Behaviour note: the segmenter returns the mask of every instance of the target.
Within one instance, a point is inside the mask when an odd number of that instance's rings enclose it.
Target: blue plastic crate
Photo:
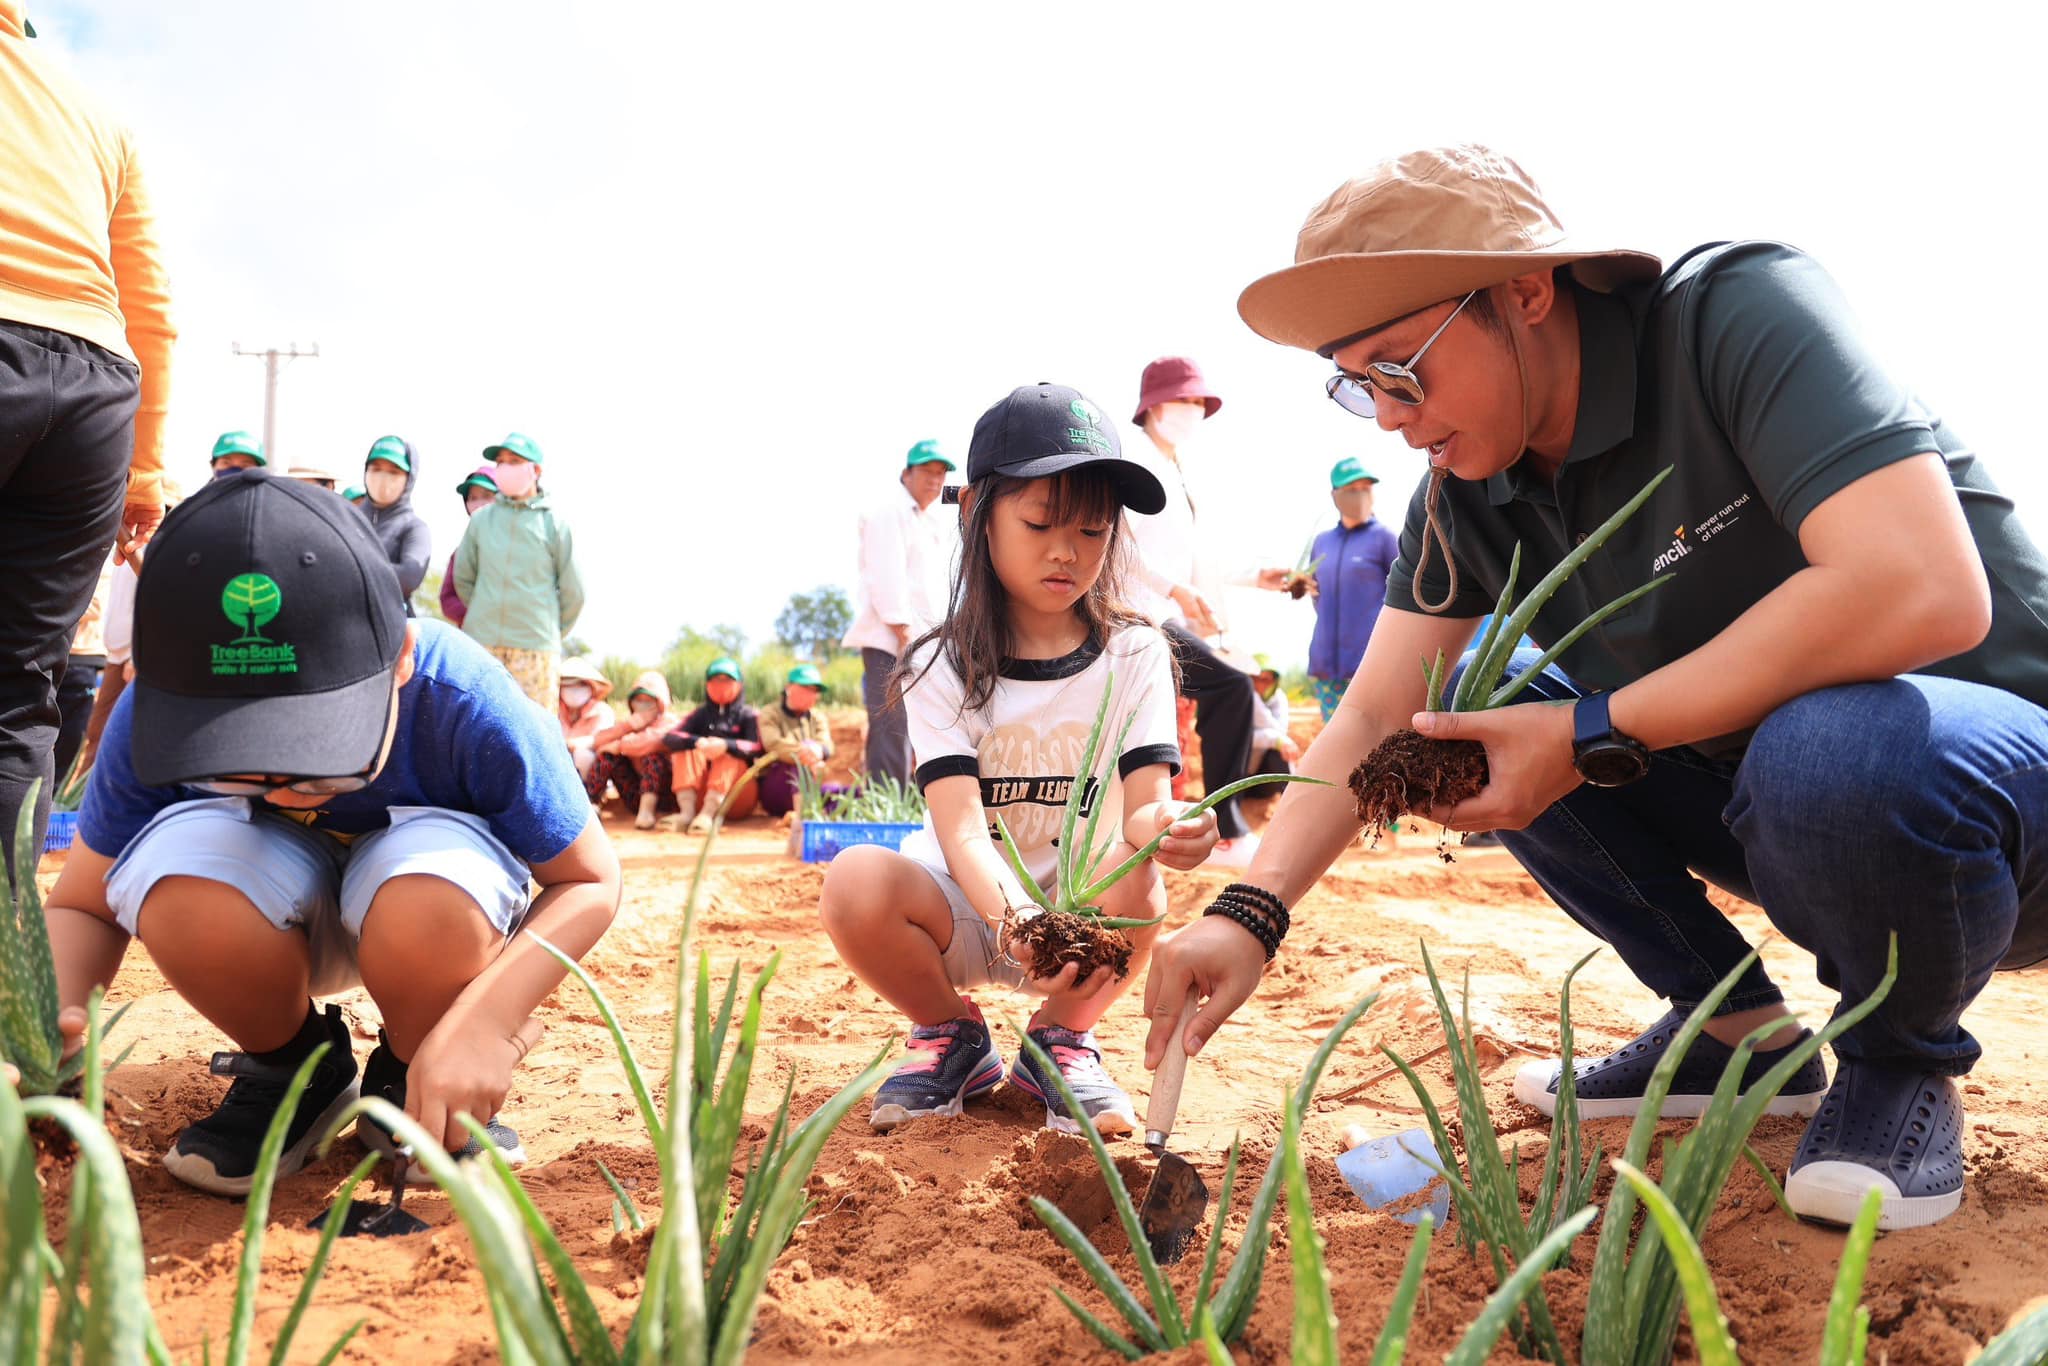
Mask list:
[[[922,823],[805,821],[802,825],[802,842],[801,857],[804,862],[830,862],[841,850],[857,845],[879,845],[895,850],[912,833],[922,828]]]
[[[67,850],[76,841],[78,813],[74,811],[51,811],[42,848],[45,853]]]

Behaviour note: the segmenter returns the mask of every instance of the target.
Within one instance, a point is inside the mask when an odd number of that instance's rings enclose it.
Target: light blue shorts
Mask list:
[[[359,984],[355,947],[371,903],[385,880],[419,873],[439,877],[463,891],[501,936],[514,932],[529,909],[530,869],[493,836],[485,820],[467,813],[428,807],[392,807],[389,827],[362,835],[345,844],[247,798],[227,797],[187,801],[162,810],[124,849],[107,876],[107,899],[121,928],[135,936],[143,903],[160,878],[185,875],[223,883],[243,893],[276,928],[303,930],[312,946],[312,993],[328,996]]]

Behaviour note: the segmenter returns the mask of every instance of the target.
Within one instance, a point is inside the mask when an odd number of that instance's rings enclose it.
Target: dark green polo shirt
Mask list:
[[[1469,619],[1492,610],[1518,539],[1523,549],[1517,599],[1663,467],[1674,474],[1540,611],[1529,635],[1546,648],[1602,604],[1664,572],[1675,578],[1588,633],[1558,660],[1565,673],[1586,688],[1617,688],[1696,649],[1806,564],[1796,534],[1806,515],[1836,491],[1885,465],[1933,450],[1944,457],[1990,580],[1994,622],[1984,643],[1924,671],[1989,684],[2048,707],[2048,564],[1973,453],[1874,360],[1833,281],[1806,255],[1781,243],[1741,242],[1702,246],[1678,261],[1659,280],[1609,295],[1574,287],[1581,328],[1581,392],[1573,443],[1553,485],[1524,461],[1480,484],[1448,479],[1438,509],[1459,569],[1459,594],[1444,615]],[[1410,584],[1421,543],[1425,480],[1412,499],[1386,596],[1389,607],[1417,611]],[[1428,602],[1440,602],[1449,581],[1437,556],[1423,579]],[[1724,754],[1741,746],[1739,735],[1697,747]]]

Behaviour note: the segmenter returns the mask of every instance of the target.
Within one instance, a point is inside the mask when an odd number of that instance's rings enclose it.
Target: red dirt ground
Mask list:
[[[1475,1020],[1488,1030],[1492,1110],[1533,1176],[1548,1126],[1509,1095],[1516,1065],[1555,1048],[1555,988],[1591,943],[1498,848],[1472,849],[1441,865],[1431,840],[1411,834],[1397,850],[1352,850],[1299,908],[1293,933],[1260,992],[1190,1069],[1175,1145],[1217,1190],[1232,1134],[1244,1138],[1247,1192],[1278,1143],[1280,1097],[1331,1022],[1369,990],[1382,994],[1330,1066],[1306,1127],[1317,1216],[1328,1245],[1347,1360],[1369,1353],[1406,1248],[1408,1229],[1354,1201],[1334,1171],[1338,1131],[1353,1122],[1383,1134],[1421,1122],[1411,1094],[1374,1051],[1380,1041],[1411,1057],[1441,1042],[1415,946],[1425,939],[1448,982],[1470,971]],[[1135,1280],[1123,1238],[1083,1144],[1039,1130],[1040,1112],[1007,1088],[959,1118],[872,1134],[862,1104],[829,1142],[810,1185],[820,1204],[771,1276],[757,1323],[753,1361],[1028,1363],[1107,1359],[1050,1293],[1058,1284],[1107,1317],[1098,1295],[1027,1209],[1034,1193],[1059,1202]],[[1962,1211],[1942,1226],[1883,1237],[1871,1257],[1872,1363],[1960,1363],[2048,1285],[2047,975],[1997,977],[1968,1017],[1987,1055],[1967,1084],[1969,1181]],[[221,1039],[175,998],[138,948],[111,993],[135,1004],[116,1041],[135,1050],[110,1081],[110,1122],[127,1153],[142,1215],[150,1295],[174,1354],[188,1360],[227,1331],[242,1208],[175,1183],[156,1160],[180,1127],[210,1109],[222,1088],[204,1068]],[[793,1067],[799,1111],[811,1111],[901,1024],[837,963],[814,918],[823,869],[787,859],[780,830],[759,818],[736,827],[719,849],[699,935],[722,976],[735,958],[751,970],[780,948],[782,967],[770,990],[749,1115],[763,1121]],[[518,1074],[505,1111],[531,1154],[524,1181],[583,1269],[600,1310],[621,1326],[640,1295],[641,1244],[613,1234],[601,1159],[651,1206],[657,1171],[606,1033],[573,985],[543,1009],[547,1032]],[[343,1360],[486,1363],[498,1356],[466,1236],[437,1191],[406,1201],[433,1228],[406,1239],[341,1243],[294,1355],[309,1362],[351,1321],[368,1320]],[[1813,1360],[1842,1237],[1781,1216],[1754,1174],[1739,1166],[1704,1241],[1727,1315],[1750,1363]],[[678,918],[696,842],[611,821],[628,879],[619,923],[588,961],[651,1066],[666,1038]],[[266,1252],[259,1343],[279,1326],[316,1241],[304,1224],[323,1207],[361,1150],[350,1140],[277,1191]],[[1408,1359],[1435,1361],[1455,1343],[1491,1285],[1491,1275],[1439,1236]],[[1625,1039],[1658,1011],[1610,953],[1583,972],[1576,996],[1582,1050]],[[1292,1314],[1289,1264],[1278,1249],[1239,1360],[1285,1361]],[[1100,1030],[1112,1069],[1143,1107],[1142,1018],[1124,1002]],[[1772,940],[1765,958],[1810,1021],[1829,1004],[1803,952]],[[1590,1237],[1549,1284],[1565,1341],[1576,1342]],[[1229,876],[1169,874],[1175,926],[1194,916]],[[1765,1120],[1756,1146],[1781,1173],[1799,1133],[1799,1121]],[[373,1006],[359,993],[347,1000],[365,1056],[376,1026]],[[1148,1160],[1136,1141],[1120,1142],[1121,1164],[1141,1191]],[[991,1021],[1022,1018],[1022,999],[990,998]],[[1731,907],[1754,941],[1768,931],[1760,911]],[[1446,1103],[1449,1073],[1439,1057],[1421,1068]],[[1625,1122],[1592,1125],[1611,1152],[1621,1146]],[[1174,1274],[1184,1291],[1199,1266],[1193,1255]]]

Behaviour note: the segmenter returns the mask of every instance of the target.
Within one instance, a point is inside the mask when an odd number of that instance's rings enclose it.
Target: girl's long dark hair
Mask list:
[[[992,474],[972,484],[970,506],[963,515],[960,562],[953,580],[947,617],[908,647],[890,681],[890,705],[900,705],[902,693],[943,656],[962,683],[964,712],[982,709],[991,702],[1003,659],[1013,653],[1006,592],[995,570],[989,548],[991,519],[997,506],[1037,481]],[[1101,470],[1085,468],[1047,478],[1047,521],[1053,525],[1108,522],[1109,530],[1101,575],[1074,607],[1095,642],[1104,646],[1117,629],[1149,623],[1126,605],[1125,590],[1129,552],[1121,504],[1113,478]],[[913,671],[910,662],[929,642],[938,646],[922,669]]]

